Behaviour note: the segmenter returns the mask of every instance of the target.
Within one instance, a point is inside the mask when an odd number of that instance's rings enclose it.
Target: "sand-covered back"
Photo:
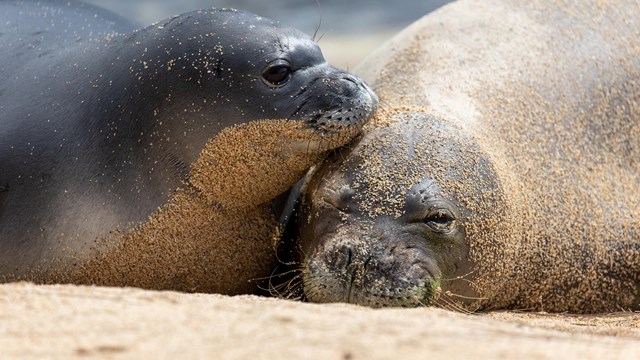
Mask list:
[[[637,82],[640,71],[638,39],[640,4],[636,1],[560,1],[551,6],[545,1],[468,0],[450,4],[413,24],[355,69],[370,83],[390,112],[405,112],[406,106],[423,107],[420,111],[432,116],[422,145],[406,130],[400,131],[408,137],[403,153],[418,153],[412,146],[425,149],[424,156],[408,161],[396,154],[385,156],[386,147],[376,163],[369,155],[361,173],[375,173],[365,180],[379,188],[392,189],[372,201],[400,195],[421,176],[434,179],[472,214],[465,221],[471,260],[475,263],[473,285],[487,307],[583,312],[599,312],[637,305],[640,253],[640,87]],[[462,174],[467,168],[482,177],[476,168],[488,168],[495,190],[488,199],[481,198],[490,191],[475,178]],[[401,203],[386,204],[387,214],[397,217]],[[424,174],[412,175],[405,171],[407,163]],[[439,135],[437,126],[448,127],[452,134]],[[459,150],[472,145],[474,152],[461,156]],[[474,167],[473,160],[486,161],[490,166]],[[371,147],[384,148],[382,136]],[[395,139],[389,142],[397,150],[403,143]],[[386,126],[384,121],[370,124],[373,128]],[[451,167],[464,176],[451,176]],[[449,142],[457,142],[455,151],[449,148]]]
[[[465,315],[434,308],[400,309],[373,309],[343,304],[312,304],[251,296],[230,297],[219,295],[190,294],[150,291],[126,288],[107,288],[64,285],[41,286],[20,283],[0,285],[0,358],[107,359],[142,358],[167,359],[181,358],[198,359],[351,359],[502,358],[555,359],[567,357],[585,359],[632,359],[640,356],[640,314],[620,313],[597,316],[577,316],[500,312],[481,315]]]

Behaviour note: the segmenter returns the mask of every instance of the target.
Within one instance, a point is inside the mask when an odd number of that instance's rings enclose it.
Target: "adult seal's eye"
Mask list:
[[[455,219],[451,212],[445,209],[436,209],[428,214],[424,220],[424,222],[429,228],[435,232],[440,233],[446,233],[452,231],[454,227],[455,223]]]
[[[279,87],[284,85],[288,82],[291,77],[292,70],[288,63],[277,63],[275,64],[271,64],[265,68],[262,74],[263,81],[268,85],[272,87]]]

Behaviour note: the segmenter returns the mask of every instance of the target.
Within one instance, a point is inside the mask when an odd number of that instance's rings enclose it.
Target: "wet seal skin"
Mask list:
[[[638,44],[640,4],[636,1],[590,1],[572,2],[463,0],[447,6],[419,20],[378,50],[356,70],[370,83],[385,105],[365,128],[363,137],[317,168],[306,180],[299,219],[299,281],[304,297],[313,302],[348,302],[376,307],[435,305],[466,312],[501,308],[587,313],[639,308],[637,299],[640,276],[640,48]]]
[[[317,44],[301,32],[249,13],[228,9],[210,9],[186,13],[141,29],[104,10],[80,3],[65,1],[5,1],[0,4],[0,71],[7,75],[0,79],[0,266],[0,274],[5,281],[65,282],[228,293],[252,292],[257,286],[248,280],[268,276],[274,262],[273,239],[279,233],[276,220],[282,207],[273,200],[295,183],[326,151],[351,141],[376,108],[378,99],[361,80],[326,63]]]

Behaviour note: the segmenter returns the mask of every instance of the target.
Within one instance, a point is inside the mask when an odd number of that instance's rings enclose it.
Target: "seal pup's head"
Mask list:
[[[369,87],[357,77],[327,63],[317,43],[299,30],[279,26],[277,22],[251,13],[230,9],[211,9],[190,12],[151,26],[131,35],[125,42],[140,48],[130,72],[146,95],[144,101],[139,101],[142,111],[153,112],[153,132],[165,134],[182,147],[192,148],[185,160],[192,162],[209,138],[225,126],[263,119],[276,119],[302,123],[322,137],[324,150],[341,145],[352,139],[377,107],[378,99]]]
[[[499,278],[480,283],[476,280],[481,272],[504,273],[510,269],[495,269],[504,263],[487,259],[481,265],[472,261],[477,242],[499,242],[512,227],[510,210],[494,165],[474,140],[459,127],[438,116],[409,111],[396,113],[390,122],[365,133],[359,142],[318,168],[308,184],[302,203],[300,242],[303,290],[305,297],[314,302],[347,302],[376,307],[385,306],[417,306],[431,304],[474,310],[488,292],[500,290]],[[483,253],[485,257],[499,258],[504,248],[495,245],[491,253]]]

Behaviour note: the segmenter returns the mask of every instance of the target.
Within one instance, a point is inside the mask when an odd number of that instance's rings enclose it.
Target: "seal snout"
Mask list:
[[[364,81],[349,73],[345,73],[342,80],[353,83],[359,90],[363,95],[369,97],[372,104],[373,112],[377,109],[379,103],[379,99],[377,95],[373,91]]]
[[[314,128],[329,133],[341,133],[346,132],[352,134],[354,129],[359,129],[372,117],[378,106],[378,98],[368,85],[355,76],[338,69],[332,68],[324,74],[311,85],[308,89],[323,95],[309,99],[308,108],[310,104],[317,110],[306,114],[306,122]],[[300,114],[305,115],[305,109],[301,109]]]
[[[375,111],[378,107],[378,103],[379,101],[378,96],[363,80],[353,75],[348,73],[344,73],[342,80],[347,81],[353,84],[357,87],[357,92],[360,92],[364,96],[368,96],[371,100],[371,105]]]
[[[305,288],[310,289],[306,294],[309,300],[317,302],[346,302],[376,307],[389,306],[417,306],[429,304],[436,292],[439,284],[434,275],[438,277],[440,273],[434,262],[430,261],[427,253],[421,247],[401,241],[386,241],[382,239],[355,239],[355,233],[352,237],[340,239],[329,239],[310,259],[305,268]]]

